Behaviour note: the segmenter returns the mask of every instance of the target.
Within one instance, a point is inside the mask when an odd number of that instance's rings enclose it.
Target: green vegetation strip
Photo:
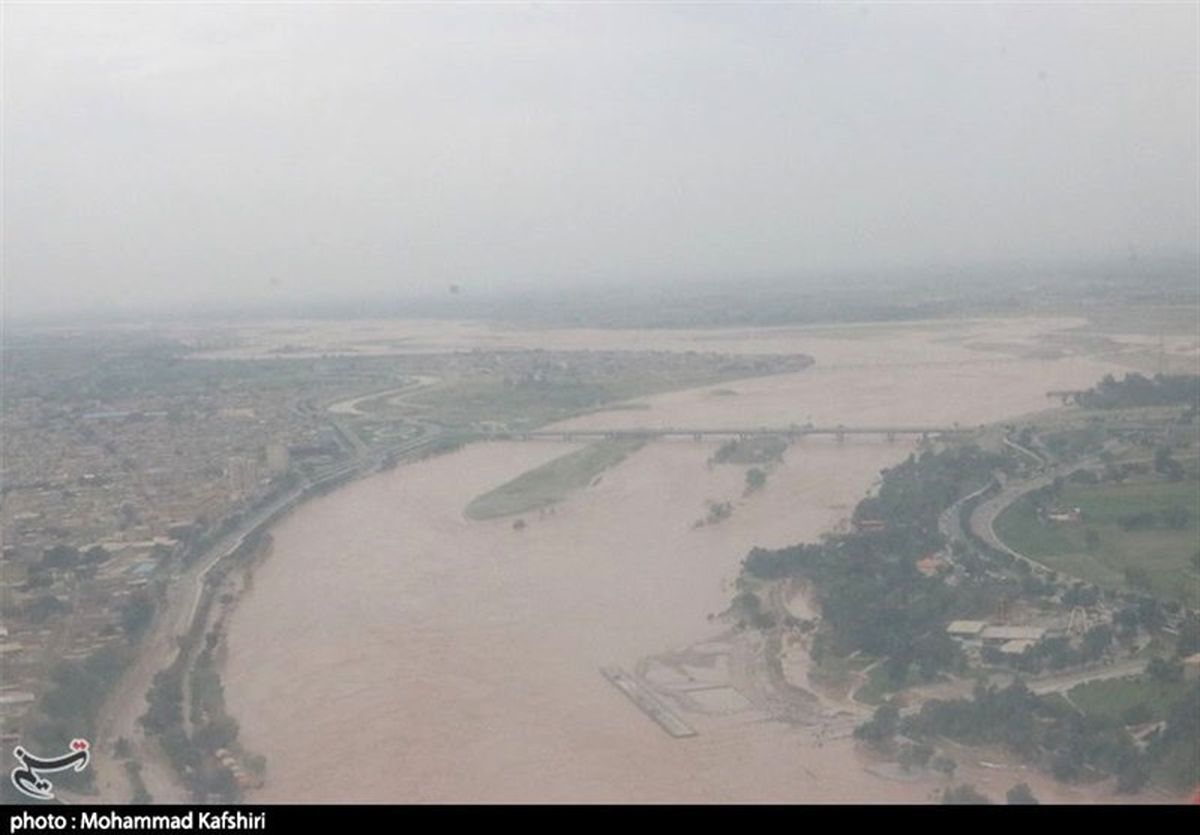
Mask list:
[[[525,473],[493,490],[477,497],[469,503],[465,512],[469,519],[482,520],[497,518],[538,509],[560,502],[572,491],[589,485],[597,475],[618,464],[642,445],[642,440],[604,440],[560,457]]]

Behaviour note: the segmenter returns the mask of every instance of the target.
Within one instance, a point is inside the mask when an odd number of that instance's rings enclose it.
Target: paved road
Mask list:
[[[1134,676],[1144,673],[1148,662],[1144,659],[1136,659],[1112,664],[1091,670],[1062,675],[1041,680],[1026,682],[1030,690],[1040,695],[1055,693],[1064,693],[1081,683]]]
[[[1054,693],[1064,693],[1083,683],[1140,675],[1145,671],[1147,663],[1146,659],[1133,659],[1071,672],[1035,678],[1022,677],[1030,691],[1039,695],[1046,695]],[[967,679],[958,679],[953,681],[913,688],[905,692],[914,702],[903,712],[910,713],[917,712],[923,702],[933,699],[969,698],[974,691],[975,681]],[[1003,688],[1019,676],[1011,673],[996,673],[989,677],[989,683]]]
[[[946,540],[948,548],[953,542],[959,541],[963,542],[967,541],[967,536],[961,525],[961,507],[968,502],[990,489],[994,482],[991,481],[969,494],[959,499],[941,513],[938,520],[939,531]]]

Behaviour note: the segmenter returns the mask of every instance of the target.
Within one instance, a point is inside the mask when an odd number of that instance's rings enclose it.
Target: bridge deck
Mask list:
[[[490,433],[497,438],[530,439],[553,438],[562,439],[581,438],[730,437],[781,436],[791,438],[819,435],[838,437],[869,435],[892,437],[904,435],[911,436],[953,435],[971,431],[960,427],[928,426],[790,426],[786,427],[647,427],[538,430]]]

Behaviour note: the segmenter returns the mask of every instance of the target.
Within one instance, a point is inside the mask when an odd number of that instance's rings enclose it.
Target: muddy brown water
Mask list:
[[[806,441],[792,446],[761,492],[743,500],[744,466],[705,466],[716,444],[677,440],[652,443],[548,514],[524,514],[528,527],[515,532],[511,519],[471,522],[462,513],[471,498],[578,446],[554,442],[481,444],[365,479],[306,505],[274,529],[274,549],[231,619],[225,675],[226,697],[248,747],[268,755],[268,781],[251,801],[520,802],[923,801],[941,784],[931,778],[908,782],[874,776],[868,758],[848,739],[819,743],[795,728],[745,715],[703,723],[697,736],[678,740],[665,734],[600,675],[602,665],[632,668],[641,657],[691,645],[723,629],[711,619],[728,605],[740,560],[753,545],[776,547],[816,537],[844,520],[885,468],[909,454],[913,443]],[[1091,359],[1027,360],[975,351],[944,341],[945,331],[908,328],[863,341],[794,335],[794,348],[816,356],[812,371],[648,398],[649,409],[588,415],[569,426],[786,424],[791,422],[976,424],[1047,408],[1046,390],[1088,386],[1114,367]],[[1041,797],[1084,801],[1100,790],[1067,789],[1007,763],[1007,770],[965,765],[958,778],[971,780],[998,799],[1014,782],[1030,782]],[[730,520],[696,529],[708,499],[738,504]],[[987,337],[1020,338],[1030,326],[1021,319],[1015,337],[996,322],[987,322]],[[712,388],[733,389],[736,396],[713,396]]]

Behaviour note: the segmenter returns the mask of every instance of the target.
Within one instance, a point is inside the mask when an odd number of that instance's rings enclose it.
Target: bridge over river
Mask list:
[[[893,441],[902,436],[914,436],[926,439],[937,436],[954,436],[974,431],[970,428],[938,426],[850,426],[846,425],[818,426],[809,424],[779,427],[647,427],[601,428],[488,432],[487,438],[498,440],[551,440],[572,441],[590,439],[627,439],[690,438],[697,441],[712,438],[732,438],[743,439],[772,436],[796,440],[811,436],[827,436],[843,442],[850,436],[874,436]]]

